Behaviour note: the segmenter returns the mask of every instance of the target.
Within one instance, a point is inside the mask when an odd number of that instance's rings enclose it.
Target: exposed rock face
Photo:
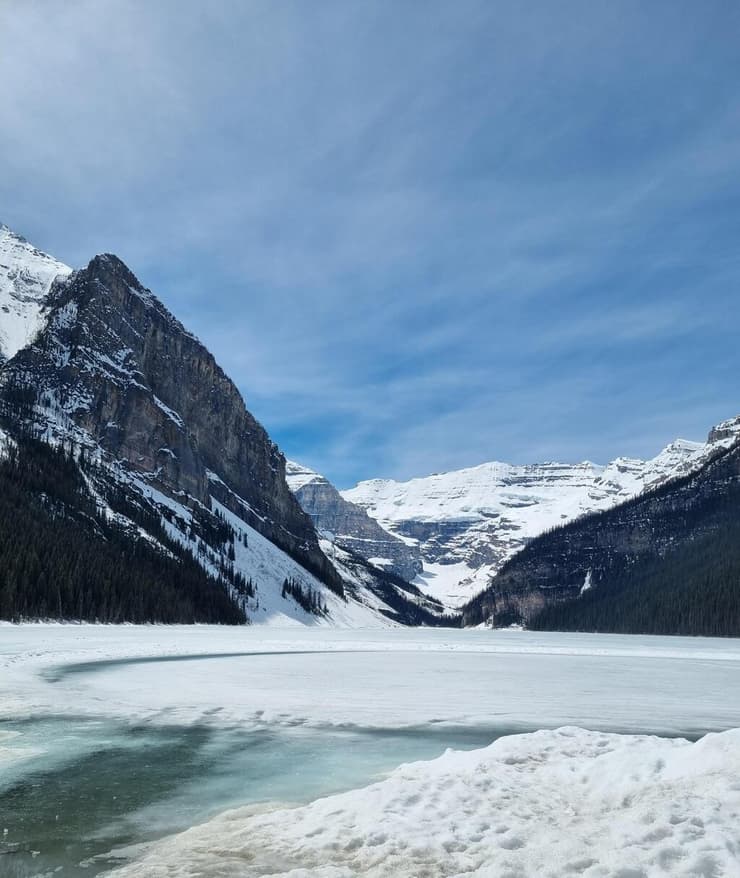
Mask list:
[[[491,581],[489,587],[463,607],[464,624],[475,625],[484,622],[497,626],[515,623],[526,623],[545,607],[578,597],[588,590],[606,587],[611,577],[646,559],[661,558],[690,541],[695,541],[721,527],[727,519],[728,507],[737,503],[737,486],[740,479],[740,445],[722,443],[729,438],[721,435],[698,470],[608,510],[585,517],[535,539],[509,561]]]
[[[331,533],[337,544],[354,552],[377,566],[387,569],[409,582],[421,571],[422,565],[418,545],[409,545],[384,529],[361,508],[345,500],[337,490],[325,477],[293,461],[288,461],[286,470],[288,484],[305,512],[311,516],[318,530]]]
[[[714,427],[710,432],[707,441],[711,444],[728,440],[732,441],[740,435],[740,415],[724,421]]]
[[[165,494],[211,507],[211,495],[329,584],[341,591],[341,580],[321,550],[312,524],[285,483],[285,459],[262,427],[247,411],[240,393],[202,344],[190,334],[115,256],[105,255],[94,258],[86,268],[55,284],[48,297],[46,326],[31,345],[19,352],[3,373],[6,390],[31,388],[42,408],[52,415],[48,422],[87,433],[106,453]]]
[[[418,544],[424,565],[446,584],[446,592],[437,587],[437,595],[451,606],[459,606],[471,598],[509,560],[540,534],[590,513],[611,508],[670,479],[694,471],[713,453],[718,443],[733,441],[733,422],[727,422],[711,434],[708,444],[678,439],[649,461],[620,457],[605,466],[587,462],[578,464],[548,463],[517,466],[496,462],[404,482],[373,480],[362,482],[341,496],[364,509],[386,529]],[[432,576],[416,580],[422,590],[435,588]],[[740,429],[740,417],[734,430]]]

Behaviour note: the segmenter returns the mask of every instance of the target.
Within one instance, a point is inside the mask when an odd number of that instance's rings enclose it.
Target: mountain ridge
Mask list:
[[[576,464],[551,463],[514,465],[496,461],[401,482],[385,479],[368,480],[340,493],[344,498],[366,510],[384,529],[419,546],[425,570],[414,582],[423,590],[442,600],[449,608],[458,608],[486,586],[489,579],[530,540],[549,529],[596,511],[608,509],[665,481],[700,467],[716,443],[728,442],[736,419],[731,419],[715,427],[705,443],[676,439],[650,460],[619,457],[604,466],[587,461]]]
[[[713,426],[705,444],[677,438],[649,461],[619,456],[605,466],[589,462],[512,465],[496,461],[402,482],[373,478],[341,492],[320,474],[286,459],[262,425],[251,415],[240,392],[213,355],[114,254],[100,254],[76,271],[42,252],[4,225],[0,229],[0,418],[9,435],[0,445],[0,458],[14,443],[35,458],[25,435],[65,449],[70,467],[79,467],[80,508],[97,510],[101,533],[110,521],[165,554],[175,552],[187,566],[192,558],[226,593],[242,615],[256,621],[287,619],[313,624],[455,624],[459,610],[469,622],[475,597],[491,594],[492,583],[545,534],[604,515],[700,471],[740,435],[740,415]],[[598,578],[589,567],[579,583],[569,582],[562,596],[588,590]]]
[[[740,533],[740,435],[714,444],[714,449],[699,469],[665,482],[610,509],[589,515],[537,537],[502,567],[487,588],[462,608],[463,624],[500,626],[515,623],[544,629],[738,635],[740,631],[740,601],[738,597],[740,558],[736,534]]]
[[[284,455],[248,410],[239,391],[206,348],[114,254],[100,254],[75,272],[33,247],[19,235],[5,231],[5,278],[32,292],[22,298],[37,321],[26,343],[0,364],[0,400],[5,427],[19,436],[25,431],[51,445],[68,449],[74,459],[95,461],[94,476],[82,476],[82,490],[107,520],[119,520],[134,539],[145,539],[163,553],[170,551],[160,531],[220,582],[240,610],[253,621],[294,620],[309,624],[404,624],[404,613],[425,620],[426,599],[387,580],[381,570],[370,567],[357,571],[348,560],[340,572],[323,549],[315,529],[286,484]],[[134,519],[154,523],[155,533],[126,517],[133,508]]]
[[[286,477],[291,490],[306,513],[310,515],[318,530],[330,533],[336,543],[358,554],[366,560],[393,573],[410,582],[422,571],[422,564],[419,550],[383,528],[360,507],[345,500],[337,489],[322,475],[294,461],[286,460]]]

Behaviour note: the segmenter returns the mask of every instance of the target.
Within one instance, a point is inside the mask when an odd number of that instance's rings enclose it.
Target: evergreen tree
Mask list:
[[[0,618],[13,620],[55,618],[105,622],[215,622],[238,624],[247,621],[243,610],[230,596],[228,578],[219,579],[206,573],[187,550],[168,538],[155,511],[128,498],[120,486],[107,485],[105,502],[158,539],[164,550],[109,518],[88,490],[81,467],[90,472],[93,464],[83,457],[79,464],[70,448],[54,448],[28,436],[20,436],[0,464]]]

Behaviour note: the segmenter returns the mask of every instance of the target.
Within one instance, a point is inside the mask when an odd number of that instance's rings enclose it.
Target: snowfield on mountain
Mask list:
[[[73,269],[39,250],[0,223],[0,359],[9,359],[29,343],[44,325],[44,304],[52,284],[57,277],[67,277]]]
[[[648,461],[620,457],[605,466],[587,462],[577,464],[555,463],[512,465],[496,461],[465,469],[402,481],[371,479],[341,493],[343,498],[363,509],[389,532],[418,547],[425,567],[414,581],[424,592],[439,599],[449,608],[458,608],[486,586],[489,578],[533,537],[589,513],[608,509],[632,497],[700,467],[713,452],[732,443],[740,430],[740,421],[733,419],[715,427],[705,443],[677,439]]]

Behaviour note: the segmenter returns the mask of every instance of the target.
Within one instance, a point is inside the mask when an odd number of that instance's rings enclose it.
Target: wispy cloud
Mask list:
[[[342,484],[377,474],[403,476],[476,463],[484,459],[607,458],[620,453],[649,454],[676,434],[701,435],[712,421],[740,410],[737,392],[740,187],[740,9],[730,2],[688,3],[411,3],[299,2],[162,2],[73,0],[61,5],[31,1],[0,6],[0,161],[0,217],[69,263],[80,264],[96,252],[113,249],[207,342],[243,390],[248,403],[289,454],[322,469]]]

